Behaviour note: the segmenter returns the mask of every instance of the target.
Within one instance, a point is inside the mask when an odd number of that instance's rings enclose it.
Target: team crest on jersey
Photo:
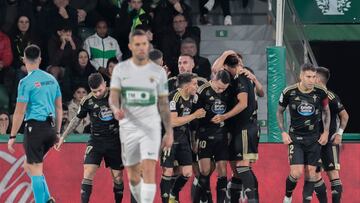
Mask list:
[[[155,80],[155,79],[152,75],[149,79],[152,84]]]
[[[191,109],[187,107],[185,107],[183,111],[183,116],[190,115],[191,111]]]

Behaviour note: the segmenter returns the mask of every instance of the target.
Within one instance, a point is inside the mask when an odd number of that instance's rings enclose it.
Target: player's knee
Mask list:
[[[119,175],[113,176],[113,182],[116,184],[121,184],[123,181],[122,175],[118,174]]]
[[[219,161],[219,165],[218,163],[216,168],[217,170],[218,176],[223,177],[221,176],[226,176],[227,170],[226,165],[226,161],[224,164],[220,162]]]
[[[297,168],[295,169],[291,169],[290,171],[290,175],[296,179],[298,179],[302,176],[303,172],[302,167],[301,169]]]
[[[330,180],[339,179],[340,177],[339,176],[339,172],[336,170],[330,170],[332,171],[328,171],[327,174]]]
[[[184,167],[182,171],[182,175],[185,177],[191,177],[192,175],[192,167],[191,166],[187,167],[188,166]]]
[[[88,179],[92,179],[91,180],[94,178],[96,172],[96,168],[92,167],[88,167],[84,166],[84,178]]]
[[[163,167],[163,175],[166,176],[171,176],[175,173],[174,172],[173,168],[171,168]]]
[[[322,172],[316,172],[315,175],[315,180],[317,181],[321,179],[322,178],[321,173]],[[305,176],[310,176],[308,174]]]

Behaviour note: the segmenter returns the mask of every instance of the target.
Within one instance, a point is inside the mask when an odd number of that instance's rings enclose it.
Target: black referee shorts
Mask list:
[[[57,139],[56,132],[55,128],[51,126],[50,121],[44,121],[28,120],[25,125],[24,136],[24,140],[23,144],[26,156],[27,163],[31,164],[36,163],[42,163],[44,156],[55,143]]]

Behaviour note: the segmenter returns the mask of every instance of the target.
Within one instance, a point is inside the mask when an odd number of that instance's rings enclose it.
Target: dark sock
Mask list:
[[[314,190],[314,186],[315,182],[309,181],[305,181],[303,189],[303,203],[310,203],[312,199],[312,195]]]
[[[230,193],[230,202],[233,203],[238,203],[239,201],[240,196],[240,192],[242,188],[242,182],[240,178],[233,176],[230,182],[229,195]]]
[[[340,203],[342,191],[343,191],[342,184],[340,180],[341,179],[335,179],[330,181],[331,183],[332,199],[332,203]]]
[[[179,176],[180,175],[173,175],[171,179],[171,185],[170,190],[171,192],[171,187],[172,189],[176,181]],[[176,200],[179,200],[179,194],[176,195]]]
[[[84,203],[88,203],[89,201],[92,190],[92,180],[88,179],[83,178],[85,179],[82,180],[81,191],[81,202]]]
[[[200,175],[198,180],[198,184],[196,185],[194,193],[194,197],[193,201],[194,203],[198,203],[201,199],[201,201],[206,201],[208,198],[207,193],[210,189],[210,176],[208,176]]]
[[[180,190],[181,190],[188,180],[189,178],[182,175],[178,177],[175,182],[171,191],[171,195],[172,195],[176,197],[180,196],[179,195]]]
[[[219,203],[223,203],[225,201],[226,193],[227,179],[226,175],[225,177],[218,177],[217,182],[217,187],[216,185],[217,191],[217,202]]]
[[[172,177],[171,176],[167,176],[163,175],[161,179],[160,186],[162,202],[164,203],[168,203],[169,199],[169,195],[171,187],[171,181]]]
[[[198,183],[198,176],[194,176],[193,182],[191,188],[191,201],[194,202],[194,198],[196,187]]]
[[[255,186],[255,182],[251,172],[251,168],[247,166],[238,166],[236,168],[238,176],[242,181],[244,189],[244,191],[248,199],[248,201],[253,201],[255,198],[255,189],[254,191]]]
[[[297,179],[292,177],[293,176],[289,175],[286,180],[286,191],[285,193],[286,197],[290,197],[289,198],[292,196],[293,191],[295,188],[297,183]]]
[[[258,200],[259,200],[258,184],[258,181],[256,176],[254,172],[253,171],[252,169],[251,172],[251,173],[253,177],[255,185],[254,189],[255,191],[255,199]]]
[[[322,178],[321,179],[315,182],[314,186],[314,190],[319,201],[319,203],[327,203],[326,184],[325,186],[325,184]]]
[[[120,203],[122,202],[124,187],[123,182],[119,183],[116,183],[114,182],[113,190],[114,194],[114,198],[116,203]]]

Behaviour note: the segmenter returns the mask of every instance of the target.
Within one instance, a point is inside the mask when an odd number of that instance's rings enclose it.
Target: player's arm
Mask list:
[[[322,103],[323,103],[322,114],[324,130],[320,137],[321,138],[317,141],[322,145],[324,145],[326,144],[328,140],[330,124],[331,116],[330,110],[328,102],[328,98],[326,97]]]
[[[347,125],[349,118],[349,116],[346,110],[345,109],[338,113],[340,120],[340,124],[339,129],[338,131],[342,130],[342,132],[344,131]]]
[[[212,122],[216,123],[220,123],[238,114],[243,111],[243,110],[247,108],[248,104],[248,93],[246,92],[242,92],[238,94],[237,95],[238,103],[228,112],[222,115],[217,115],[212,118]]]
[[[62,120],[63,114],[62,103],[62,99],[61,97],[57,97],[55,101],[56,115],[56,131],[57,135],[59,135],[61,130]]]
[[[236,55],[236,52],[231,50],[227,50],[229,51],[224,51],[220,57],[216,59],[211,68],[213,74],[217,73],[220,69],[221,71],[224,67],[224,64],[225,60],[228,56],[233,54]]]
[[[281,132],[285,132],[284,123],[284,112],[286,109],[287,108],[280,105],[278,105],[278,110],[277,108],[276,116],[278,124],[278,126]]]
[[[13,146],[15,142],[16,134],[17,134],[24,119],[25,112],[27,107],[27,103],[21,102],[17,102],[16,105],[15,111],[13,116],[13,120],[10,137],[8,143],[8,149],[11,153],[15,152]]]
[[[61,136],[62,139],[66,139],[68,135],[72,133],[80,123],[82,119],[76,116],[70,121],[70,122],[68,126]]]
[[[158,99],[158,105],[159,113],[166,131],[167,132],[172,132],[172,127],[171,122],[172,124],[170,113],[169,107],[168,96],[166,95],[162,96],[159,96]]]
[[[206,113],[204,109],[198,109],[193,113],[189,115],[179,117],[177,112],[171,112],[171,126],[174,127],[182,126],[183,125],[189,123],[195,119],[200,118],[206,115],[204,114]]]

